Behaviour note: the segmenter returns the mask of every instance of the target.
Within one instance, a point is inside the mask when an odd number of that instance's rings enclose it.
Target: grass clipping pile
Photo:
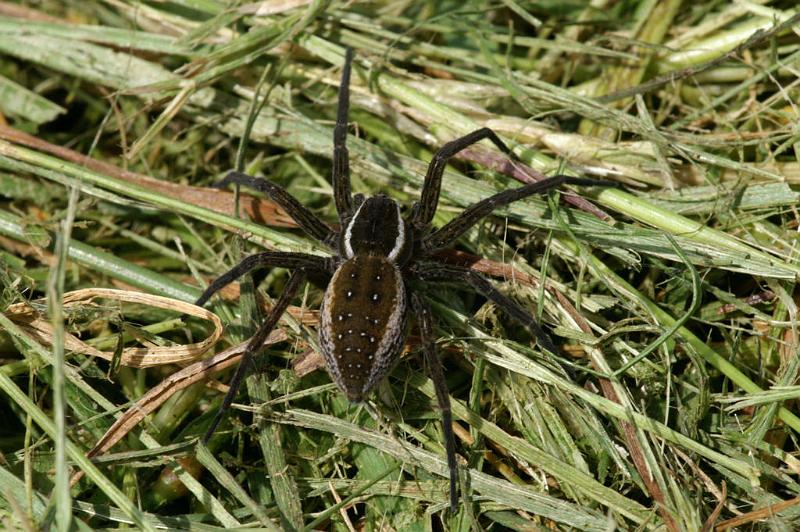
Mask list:
[[[452,529],[663,530],[800,529],[797,293],[800,164],[797,131],[800,16],[793,2],[499,2],[360,2],[150,3],[139,5],[47,1],[0,5],[0,422],[0,521],[6,528],[181,528],[258,526],[273,530],[428,529],[435,520]],[[421,362],[419,332],[413,325],[400,363],[366,403],[350,405],[321,368],[316,341],[320,286],[302,288],[266,343],[230,414],[206,447],[196,445],[218,406],[247,340],[288,281],[286,270],[265,271],[224,288],[206,311],[192,305],[209,281],[250,253],[267,250],[326,253],[269,200],[249,192],[233,193],[209,188],[232,168],[279,183],[328,224],[337,220],[329,183],[336,93],[346,46],[355,50],[348,143],[355,194],[389,194],[410,212],[435,149],[479,127],[492,128],[526,165],[513,165],[488,142],[463,151],[447,168],[434,227],[443,226],[469,204],[555,173],[616,181],[620,188],[564,191],[514,204],[481,223],[438,258],[479,272],[539,320],[558,348],[555,357],[542,351],[528,332],[484,299],[454,284],[426,294],[451,396],[462,502],[455,516],[447,511],[448,482],[435,391]]]

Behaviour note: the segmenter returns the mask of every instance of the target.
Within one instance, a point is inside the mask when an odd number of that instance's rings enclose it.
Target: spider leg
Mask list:
[[[337,240],[337,233],[315,215],[282,187],[263,178],[255,177],[236,171],[230,171],[221,182],[215,184],[213,188],[224,188],[230,184],[236,184],[246,186],[264,193],[273,201],[286,211],[293,220],[311,237],[334,248]]]
[[[412,293],[412,303],[420,329],[424,357],[435,388],[438,405],[442,413],[442,423],[450,482],[450,509],[452,513],[456,513],[458,500],[457,482],[458,476],[455,448],[455,441],[452,426],[452,417],[450,400],[441,360],[435,350],[432,313],[429,304],[416,293]]]
[[[196,306],[203,306],[211,297],[216,292],[243,275],[255,269],[270,267],[281,267],[296,270],[329,271],[329,260],[323,257],[301,253],[277,252],[263,252],[246,257],[238,264],[214,280],[206,289],[196,302]]]
[[[349,88],[353,51],[349,46],[346,50],[338,97],[337,115],[334,129],[333,140],[334,147],[333,154],[332,181],[335,205],[341,221],[345,221],[352,213],[353,205],[351,190],[349,162],[349,154],[346,146],[349,103]]]
[[[412,224],[418,231],[423,232],[431,222],[437,209],[444,170],[449,160],[459,152],[480,141],[486,139],[490,140],[497,148],[514,160],[518,160],[516,156],[500,138],[489,128],[484,127],[447,143],[436,152],[429,164],[421,193],[419,203],[415,205],[412,217]]]
[[[526,328],[537,340],[540,346],[556,356],[558,350],[552,340],[531,314],[511,299],[500,292],[482,275],[474,270],[440,263],[426,262],[415,264],[413,274],[420,279],[428,281],[461,282],[469,285],[479,293],[497,305],[500,309]]]
[[[236,371],[229,384],[229,389],[211,424],[202,439],[203,443],[207,443],[235,398],[242,381],[246,375],[252,363],[253,356],[263,344],[267,337],[273,329],[306,278],[306,273],[301,270],[293,271],[283,292],[273,307],[269,311],[262,324],[250,340],[243,354],[242,359]]]
[[[475,203],[466,208],[461,214],[442,227],[423,238],[422,246],[428,253],[448,246],[483,218],[497,209],[514,202],[536,194],[541,194],[565,184],[585,186],[617,186],[612,182],[592,179],[580,178],[562,175],[556,175],[540,181],[509,190],[505,190]]]
[[[485,139],[489,140],[499,149],[515,162],[520,160],[513,152],[490,128],[484,127],[447,143],[437,151],[429,164],[420,197],[420,201],[414,205],[411,222],[420,234],[424,234],[435,214],[438,204],[444,170],[450,159],[461,151]],[[540,183],[547,183],[542,190],[535,189],[540,192],[562,184],[569,184],[605,186],[612,186],[616,185],[605,181],[573,178],[569,176],[556,176],[527,186],[534,187]],[[550,181],[556,178],[566,179],[558,183]],[[519,187],[523,189],[527,187]]]

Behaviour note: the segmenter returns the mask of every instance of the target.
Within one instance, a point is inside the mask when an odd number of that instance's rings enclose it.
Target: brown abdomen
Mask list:
[[[351,401],[360,401],[391,369],[404,343],[405,337],[407,307],[405,287],[397,267],[384,257],[361,255],[342,263],[334,274],[326,291],[321,310],[320,331],[320,347],[331,377]]]

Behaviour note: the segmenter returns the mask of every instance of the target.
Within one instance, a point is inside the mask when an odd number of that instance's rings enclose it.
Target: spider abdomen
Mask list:
[[[360,401],[391,369],[404,343],[407,317],[407,303],[406,290],[400,273],[395,264],[385,257],[359,255],[342,263],[335,272],[326,291],[321,309],[320,330],[320,347],[331,377],[351,401]]]

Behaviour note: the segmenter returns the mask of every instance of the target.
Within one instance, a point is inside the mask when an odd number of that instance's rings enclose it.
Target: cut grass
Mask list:
[[[661,529],[665,530],[800,528],[797,393],[799,368],[796,301],[798,200],[798,19],[793,3],[737,2],[467,2],[261,2],[105,3],[44,0],[27,6],[0,2],[0,266],[1,423],[0,517],[8,528],[194,528],[251,525],[274,529],[422,529],[443,518],[448,528]],[[563,173],[608,178],[625,186],[594,191],[588,201],[565,192],[515,204],[469,233],[448,260],[468,261],[543,320],[562,348],[558,358],[544,356],[524,331],[474,294],[449,286],[425,294],[433,305],[454,408],[464,506],[456,516],[447,516],[447,471],[433,386],[420,369],[414,328],[407,355],[367,405],[350,405],[319,368],[315,319],[322,292],[312,285],[298,297],[209,449],[192,446],[220,402],[221,390],[203,361],[147,369],[117,364],[124,347],[192,344],[212,332],[205,324],[159,308],[119,303],[112,313],[60,304],[64,293],[87,287],[126,287],[191,303],[209,280],[246,254],[263,248],[326,253],[269,202],[205,188],[232,167],[263,175],[284,186],[325,220],[336,221],[328,182],[335,93],[346,45],[355,48],[349,144],[355,192],[388,194],[409,207],[416,198],[431,154],[444,142],[485,125],[495,129],[531,169],[512,169],[487,144],[464,153],[446,172],[437,225],[479,199],[544,174]],[[212,308],[228,325],[229,351],[218,346],[214,368],[229,367],[257,321],[263,301],[280,293],[287,272],[276,269],[255,288],[249,279],[224,291]],[[68,334],[117,353],[110,362],[66,350]],[[7,308],[25,300],[52,328],[36,333]],[[88,453],[109,429],[116,444],[100,454]]]

